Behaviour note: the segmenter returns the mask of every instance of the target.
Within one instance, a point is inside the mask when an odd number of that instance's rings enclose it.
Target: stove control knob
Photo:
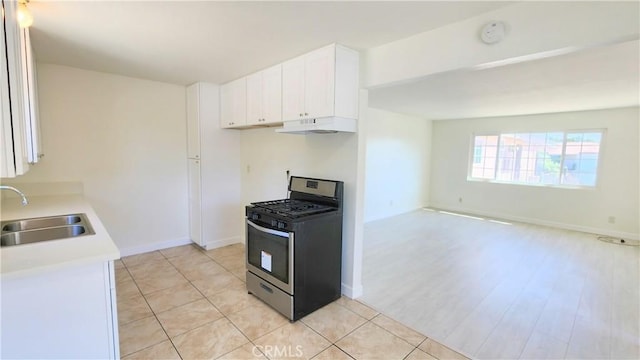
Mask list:
[[[254,214],[251,214],[251,219],[256,220],[260,219],[260,215],[256,213],[252,213]]]
[[[278,223],[278,221],[276,220],[272,220],[271,222],[271,226],[276,227],[277,227]]]
[[[278,226],[279,229],[285,229],[287,226],[288,225],[284,222],[278,222],[277,226]]]

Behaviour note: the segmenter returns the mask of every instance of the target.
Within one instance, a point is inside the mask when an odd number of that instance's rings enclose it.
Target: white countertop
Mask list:
[[[0,248],[0,266],[2,279],[33,275],[40,273],[74,266],[120,259],[120,253],[104,226],[91,207],[81,195],[66,195],[62,196],[40,196],[30,197],[28,206],[22,206],[19,198],[2,198],[0,218],[2,221],[26,218],[41,217],[79,213],[85,213],[96,235],[85,235],[67,239],[63,239],[5,247]]]

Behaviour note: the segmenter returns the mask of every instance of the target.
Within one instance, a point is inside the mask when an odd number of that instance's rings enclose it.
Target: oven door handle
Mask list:
[[[289,237],[289,233],[287,233],[267,228],[260,226],[255,224],[249,220],[247,220],[247,224],[251,226],[257,230],[263,232],[282,237],[287,238]]]

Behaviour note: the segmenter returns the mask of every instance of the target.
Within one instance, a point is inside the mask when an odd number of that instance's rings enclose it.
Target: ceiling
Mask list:
[[[322,46],[335,42],[360,50],[366,49],[469,18],[511,4],[511,2],[454,1],[318,2],[169,1],[56,1],[32,0],[28,5],[35,19],[31,32],[37,61],[184,85],[199,81],[224,83],[278,63]]]
[[[640,42],[636,40],[574,52],[563,55],[481,70],[469,69],[437,74],[410,83],[370,90],[369,101],[370,106],[391,111],[416,115],[431,119],[457,119],[574,111],[633,106],[640,105]]]
[[[258,1],[63,1],[33,0],[28,4],[35,21],[30,31],[38,61],[183,85],[200,81],[224,83],[336,41],[357,50],[363,50],[466,19],[509,5],[514,2],[450,1],[357,1],[353,2],[333,1]],[[432,75],[416,81],[371,90],[368,98],[371,106],[396,112],[412,114],[431,119],[448,119],[515,115],[583,110],[640,105],[639,42],[635,40],[551,57],[481,70],[467,69]]]

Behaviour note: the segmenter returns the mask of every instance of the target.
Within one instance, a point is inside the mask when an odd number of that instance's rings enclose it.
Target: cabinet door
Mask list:
[[[300,58],[293,59],[282,64],[282,116],[284,121],[300,119],[304,117],[305,85],[305,57],[298,57]]]
[[[246,78],[242,78],[221,86],[221,126],[225,128],[245,126],[247,117],[247,111],[246,107],[247,103],[247,97]]]
[[[194,159],[188,159],[188,166],[189,196],[189,224],[191,240],[198,245],[203,246],[201,218],[202,217],[201,200],[202,193],[201,188],[201,175],[200,160]]]
[[[14,177],[26,173],[29,168],[26,135],[27,126],[30,125],[30,107],[28,95],[28,80],[25,75],[27,65],[24,51],[25,41],[25,31],[18,26],[16,11],[17,2],[11,1],[2,1],[4,33],[2,45],[6,48],[6,68],[1,69],[7,73],[8,89],[2,89],[8,92],[9,102],[4,102],[2,111],[6,112],[4,107],[10,105],[10,117],[3,117],[3,144],[9,130],[11,135],[11,148],[5,147],[3,153],[2,176]],[[5,159],[10,160],[5,163]]]
[[[282,65],[278,65],[262,71],[262,101],[263,119],[262,123],[275,123],[282,122]]]
[[[304,117],[314,118],[330,116],[334,116],[335,84],[335,46],[331,45],[317,50],[305,55],[305,111],[308,115]]]
[[[14,177],[15,175],[12,132],[10,107],[9,106],[10,99],[9,92],[9,78],[8,76],[5,45],[4,16],[3,19],[3,24],[0,24],[0,36],[3,40],[2,46],[0,46],[0,128],[0,139],[1,143],[0,148],[1,152],[0,165],[0,177]]]
[[[261,124],[263,121],[263,72],[258,72],[258,73],[251,75],[246,78],[247,94],[247,125],[252,125]]]
[[[199,105],[199,84],[194,84],[187,88],[187,133],[188,137],[187,141],[188,149],[188,158],[195,159],[200,158],[200,138]]]

